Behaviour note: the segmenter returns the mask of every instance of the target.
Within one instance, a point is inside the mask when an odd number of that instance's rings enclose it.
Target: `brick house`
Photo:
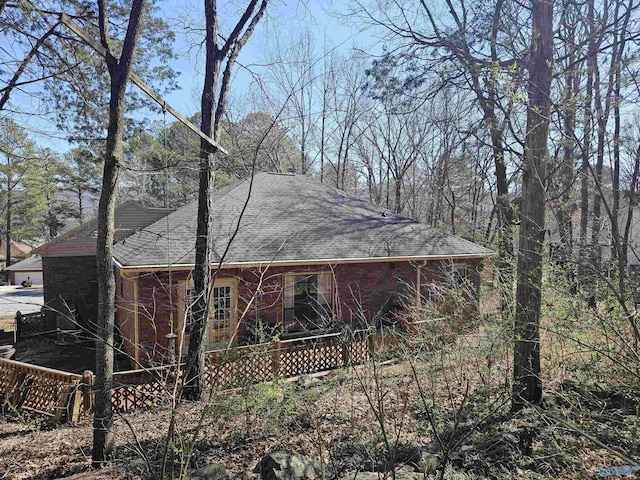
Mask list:
[[[413,301],[441,276],[444,270],[458,269],[473,272],[482,259],[492,255],[490,250],[391,212],[300,175],[259,173],[252,182],[245,180],[218,190],[213,195],[213,239],[215,281],[211,293],[211,305],[205,341],[210,350],[241,338],[258,340],[261,331],[286,333],[336,327],[337,323],[359,323],[379,319]],[[197,201],[171,212],[155,210],[146,215],[136,215],[140,225],[119,228],[114,250],[117,283],[118,323],[126,349],[134,365],[147,363],[148,359],[167,352],[167,334],[177,334],[177,346],[187,346],[192,286],[191,273],[195,260]],[[80,289],[77,284],[89,285],[95,281],[95,267],[89,255],[76,256],[82,245],[88,246],[88,240],[73,246],[68,243],[78,240],[72,234],[36,249],[43,256],[45,301],[53,302],[54,298],[76,306],[84,322],[92,322],[97,311],[95,288]],[[145,208],[136,204],[129,207],[139,213]],[[122,206],[115,214],[122,218]],[[69,280],[72,271],[79,276]],[[471,275],[477,285],[479,276]]]

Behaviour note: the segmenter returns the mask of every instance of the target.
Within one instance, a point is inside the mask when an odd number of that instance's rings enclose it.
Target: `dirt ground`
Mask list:
[[[544,405],[511,414],[504,382],[510,354],[485,356],[485,336],[469,335],[450,348],[412,353],[403,360],[381,366],[370,365],[333,372],[322,378],[303,377],[297,381],[255,385],[229,392],[216,392],[207,403],[182,404],[176,409],[174,441],[166,444],[172,410],[165,405],[116,417],[113,430],[115,453],[107,469],[99,473],[89,471],[92,432],[90,418],[84,417],[78,425],[52,427],[40,418],[10,415],[0,420],[0,473],[0,478],[17,480],[64,477],[78,473],[78,478],[141,479],[161,478],[160,465],[178,475],[183,464],[195,469],[212,462],[222,463],[234,478],[257,478],[252,470],[264,454],[279,451],[295,452],[322,459],[331,471],[328,478],[351,476],[356,471],[377,471],[387,478],[389,469],[400,464],[416,465],[423,451],[440,462],[445,451],[449,460],[445,478],[548,479],[596,478],[601,467],[623,465],[640,456],[639,391],[603,386],[588,390],[568,382],[546,392]]]
[[[86,341],[78,343],[73,343],[57,337],[55,333],[50,333],[45,335],[37,336],[21,340],[14,345],[16,352],[13,359],[19,361],[63,371],[80,374],[85,370],[95,371],[95,347],[93,341]]]
[[[1,316],[0,317],[0,330],[10,331],[14,331],[15,329],[15,315],[3,315]]]

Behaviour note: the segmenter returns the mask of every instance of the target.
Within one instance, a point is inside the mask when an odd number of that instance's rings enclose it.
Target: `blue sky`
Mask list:
[[[274,48],[274,40],[277,36],[284,43],[297,37],[306,29],[312,31],[319,51],[323,48],[324,38],[335,50],[347,52],[354,44],[364,45],[370,43],[368,37],[361,32],[355,21],[347,25],[337,15],[346,3],[337,1],[310,0],[305,2],[291,0],[273,1],[268,6],[267,14],[239,56],[232,84],[232,103],[241,104],[244,97],[250,96],[252,88],[252,75],[261,75],[265,61],[265,54]],[[164,96],[165,100],[183,115],[190,116],[198,111],[203,78],[204,60],[202,51],[197,45],[203,23],[202,0],[166,0],[157,3],[158,8],[175,27],[176,37],[175,47],[178,57],[172,64],[173,68],[181,73],[178,83],[181,88]],[[66,132],[58,132],[45,113],[41,112],[37,101],[28,97],[12,99],[25,110],[40,113],[35,116],[17,119],[29,127],[31,137],[40,145],[63,153],[71,147],[65,140]],[[219,4],[221,22],[232,22],[239,17],[239,13],[221,1]],[[144,116],[153,121],[162,120],[162,115],[144,111]],[[193,30],[191,34],[184,34],[185,29]],[[173,121],[172,117],[167,114],[167,121]],[[228,31],[223,24],[222,32]]]
[[[367,43],[368,39],[355,24],[347,25],[336,16],[340,13],[341,2],[314,0],[303,2],[295,1],[273,2],[269,5],[267,15],[240,54],[235,70],[234,79],[231,87],[236,97],[251,88],[251,77],[255,74],[259,75],[266,60],[265,55],[272,46],[272,40],[277,35],[283,40],[296,37],[307,28],[315,35],[318,50],[322,48],[322,43],[325,36],[334,48],[345,51],[355,44]],[[204,57],[201,50],[188,44],[194,41],[194,36],[187,38],[180,36],[176,42],[176,50],[181,56],[174,65],[175,70],[182,72],[179,82],[181,90],[168,94],[165,99],[183,114],[190,115],[199,111],[200,94],[203,80]],[[202,24],[202,0],[168,0],[163,7],[173,18],[185,17],[184,12],[187,8],[194,25]]]

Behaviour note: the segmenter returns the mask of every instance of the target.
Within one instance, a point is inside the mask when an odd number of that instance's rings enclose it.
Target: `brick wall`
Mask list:
[[[416,282],[416,264],[409,262],[379,262],[316,266],[274,267],[260,270],[255,268],[221,270],[219,278],[232,277],[238,279],[238,310],[246,313],[242,321],[241,332],[259,320],[273,326],[281,325],[283,320],[282,293],[282,275],[286,273],[333,272],[336,286],[335,312],[339,321],[348,322],[370,320],[398,308],[404,303],[413,301],[413,288]],[[80,257],[43,257],[44,297],[46,303],[50,308],[62,313],[52,327],[73,328],[72,324],[61,321],[69,312],[69,307],[76,310],[76,317],[82,326],[93,330],[97,314],[97,289],[95,257],[84,256]],[[138,305],[139,327],[139,342],[144,346],[143,357],[165,354],[167,343],[165,335],[170,332],[170,318],[176,323],[182,292],[176,287],[187,278],[189,271],[172,272],[173,291],[169,294],[167,274],[162,272],[149,274],[141,274],[138,280],[139,298]],[[438,279],[441,262],[430,262],[421,268],[421,282],[424,294],[430,282]],[[479,275],[473,274],[474,283],[479,282]],[[480,262],[471,262],[476,268]],[[253,297],[253,302],[247,307]]]
[[[412,262],[379,262],[316,266],[272,267],[260,270],[256,268],[234,269],[225,269],[219,272],[218,278],[235,278],[238,282],[238,317],[244,312],[244,317],[240,319],[240,334],[246,333],[259,321],[272,326],[281,326],[283,322],[282,294],[283,290],[283,273],[333,272],[335,281],[335,305],[338,321],[361,324],[363,320],[380,322],[403,305],[415,301],[414,289],[417,279],[417,264]],[[157,358],[168,354],[168,344],[165,335],[171,331],[171,320],[176,328],[179,324],[180,304],[185,302],[182,288],[188,276],[189,271],[174,271],[171,276],[172,288],[169,293],[168,273],[164,272],[144,273],[138,277],[138,292],[139,342],[142,347],[140,359],[142,363],[151,358]],[[451,267],[447,262],[428,262],[420,268],[422,292],[428,298],[430,284],[441,279],[441,269]],[[480,278],[474,270],[482,264],[474,260],[470,264],[473,268],[472,280],[476,285]],[[473,310],[477,305],[470,299],[469,306]]]
[[[172,291],[170,295],[168,276],[164,272],[141,274],[138,279],[138,311],[140,354],[140,359],[143,364],[149,359],[167,356],[169,353],[167,349],[168,345],[165,336],[171,332],[171,321],[176,321],[181,294],[177,289],[179,280],[186,278],[186,273],[182,272],[178,277],[172,276]]]
[[[76,328],[68,318],[71,316],[70,310],[75,310],[78,323],[83,327],[95,332],[95,322],[97,318],[98,298],[96,263],[95,256],[55,257],[42,257],[43,266],[44,300],[49,310],[58,313],[57,320],[52,326],[63,328]],[[51,313],[48,317],[51,321],[55,314]]]
[[[336,290],[335,309],[339,321],[360,323],[364,320],[370,320],[400,308],[404,302],[412,302],[415,297],[413,291],[417,277],[416,264],[409,262],[377,262],[318,266],[272,267],[260,270],[255,268],[237,269],[225,269],[219,272],[219,278],[233,277],[238,280],[238,304],[239,316],[245,312],[241,322],[240,334],[253,327],[259,322],[273,326],[281,325],[283,320],[282,290],[284,273],[334,272]],[[177,286],[187,278],[189,271],[172,272],[173,287],[170,299],[168,284],[168,275],[163,272],[142,274],[139,279],[139,340],[148,352],[162,353],[167,347],[165,335],[170,332],[170,318],[176,326],[182,293]],[[422,282],[427,282],[434,278],[439,262],[422,267]]]

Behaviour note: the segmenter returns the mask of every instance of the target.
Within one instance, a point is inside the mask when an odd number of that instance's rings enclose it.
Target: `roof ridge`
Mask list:
[[[153,207],[145,205],[139,201],[134,199],[127,199],[122,203],[115,208],[122,207],[123,207],[128,204],[134,204],[142,208],[142,209],[156,211],[166,211],[170,212],[175,211],[175,208],[167,207]]]
[[[387,212],[386,216],[389,214],[406,219],[408,219],[429,228],[437,228],[426,224],[420,221],[397,212],[387,207],[381,205],[377,205],[365,198],[361,198],[360,196],[350,194],[332,185],[328,185],[323,182],[318,182],[313,179],[315,178],[304,175],[304,179],[317,186],[321,186],[327,190],[330,190],[335,192],[346,198],[356,200],[368,206],[377,211],[379,211],[383,214]]]

